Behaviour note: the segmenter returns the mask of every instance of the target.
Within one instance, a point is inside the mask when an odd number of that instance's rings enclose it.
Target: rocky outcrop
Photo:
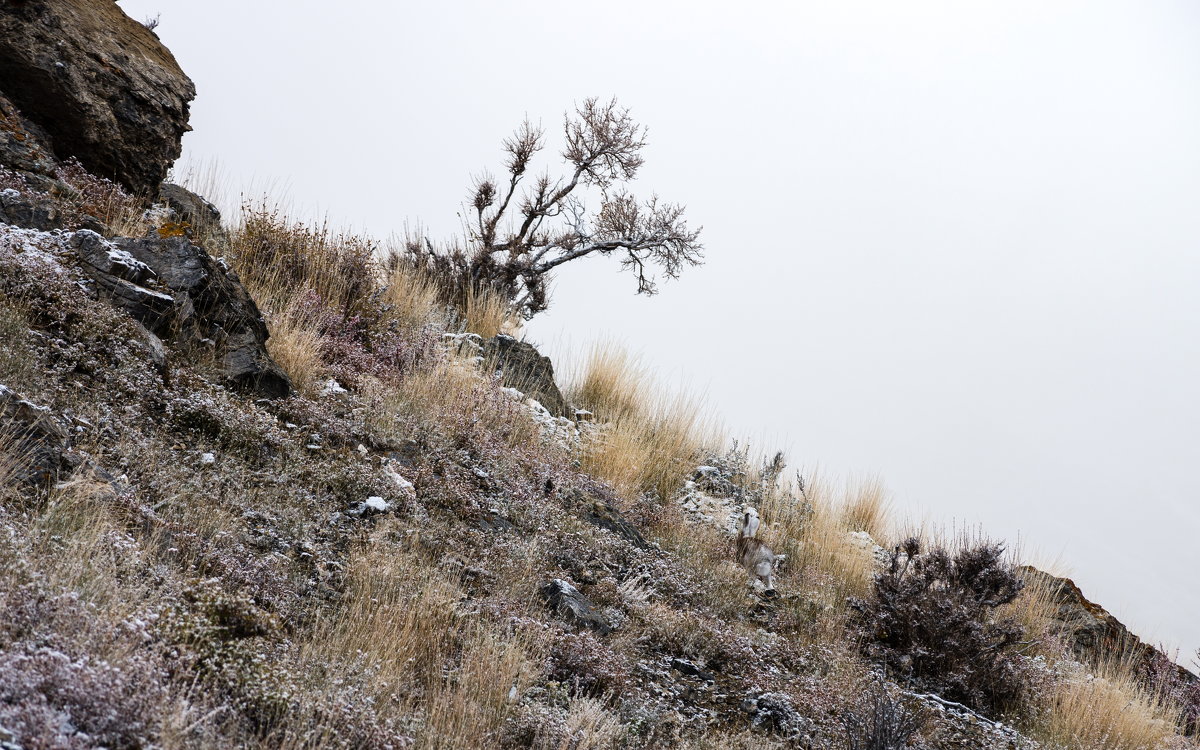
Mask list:
[[[575,625],[591,629],[603,634],[611,631],[612,627],[595,609],[587,597],[571,584],[561,579],[554,579],[541,587],[541,593],[548,606],[567,621]]]
[[[186,226],[191,236],[205,238],[204,246],[212,251],[214,242],[219,246],[228,245],[228,236],[221,224],[221,214],[215,205],[197,194],[178,185],[165,183],[160,187],[159,201],[170,209],[176,221]]]
[[[0,384],[0,447],[6,454],[17,457],[16,476],[11,478],[19,482],[31,482],[39,484],[47,484],[55,480],[60,473],[68,469],[65,454],[68,448],[68,431],[54,419],[48,408],[31,403],[6,386]]]
[[[151,269],[174,296],[178,308],[174,338],[182,344],[192,346],[213,346],[218,353],[224,377],[234,386],[271,398],[286,397],[292,390],[287,376],[268,354],[265,345],[269,335],[266,324],[257,306],[234,272],[191,243],[186,237],[120,238],[114,244]]]
[[[0,93],[0,164],[22,172],[51,176],[56,166],[56,162],[49,144],[49,138],[40,126],[23,116],[14,104]]]
[[[222,377],[232,386],[270,398],[286,397],[291,391],[289,379],[268,354],[265,344],[269,334],[259,309],[234,273],[184,237],[119,238],[111,243],[92,231],[77,231],[69,241],[86,273],[95,281],[101,294],[123,309],[157,335],[170,338],[187,351],[213,351]]]
[[[483,341],[482,348],[483,361],[498,370],[504,385],[518,390],[542,404],[553,417],[570,417],[566,401],[555,381],[553,365],[550,359],[540,354],[533,345],[504,334]]]
[[[1179,679],[1188,684],[1199,683],[1200,678],[1176,664],[1158,649],[1144,642],[1102,606],[1086,598],[1078,586],[1070,579],[1057,577],[1030,566],[1021,566],[1020,572],[1028,587],[1035,591],[1043,591],[1055,609],[1054,616],[1059,626],[1058,631],[1067,641],[1076,655],[1087,664],[1106,658],[1124,658],[1143,665],[1149,673],[1157,672],[1164,665],[1177,672]]]
[[[188,129],[188,109],[196,89],[152,31],[125,15],[116,3],[105,0],[25,0],[5,3],[0,12],[0,93],[5,99],[0,106],[0,159],[13,168],[49,175],[53,168],[50,156],[60,161],[74,156],[91,172],[117,181],[135,193],[152,197],[179,153],[181,137]]]

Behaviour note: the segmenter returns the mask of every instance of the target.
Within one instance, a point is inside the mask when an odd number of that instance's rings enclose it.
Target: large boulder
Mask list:
[[[540,354],[536,348],[527,342],[518,340],[511,336],[501,334],[482,342],[482,354],[484,361],[499,371],[504,385],[518,390],[541,403],[554,417],[569,417],[567,403],[555,381],[553,365],[550,359]]]
[[[100,293],[156,334],[171,339],[186,351],[213,351],[220,374],[231,386],[270,398],[287,397],[291,389],[289,378],[267,353],[268,329],[259,309],[234,272],[184,237],[118,238],[110,242],[94,232],[82,230],[75,233],[69,243],[79,257],[82,268],[96,283]]]
[[[88,171],[117,181],[136,194],[152,197],[179,153],[182,134],[188,130],[188,109],[196,91],[169,51],[149,29],[125,15],[117,4],[109,0],[12,0],[0,6],[0,92],[7,101],[0,108],[0,154],[12,167],[48,175],[45,150],[50,149],[59,162],[75,156]]]

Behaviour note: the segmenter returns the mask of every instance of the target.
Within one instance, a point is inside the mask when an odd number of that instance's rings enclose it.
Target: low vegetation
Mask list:
[[[700,401],[662,390],[635,358],[610,345],[593,349],[565,390],[581,419],[553,419],[499,381],[460,334],[514,333],[520,315],[509,296],[478,286],[455,305],[435,276],[363,238],[296,221],[264,205],[249,204],[214,243],[254,296],[271,327],[270,350],[297,388],[288,399],[256,401],[213,382],[195,353],[170,350],[165,373],[152,363],[131,320],[80,289],[78,270],[50,233],[0,234],[0,381],[70,427],[70,459],[53,483],[25,481],[28,437],[0,423],[0,726],[24,747],[541,748],[952,748],[1011,741],[1017,747],[1187,748],[1184,693],[1127,665],[1080,665],[1056,636],[1051,609],[994,543],[896,537],[885,490],[876,479],[839,484],[813,472],[789,475],[784,457],[725,440]],[[764,539],[782,556],[775,599],[757,591],[734,559],[726,515],[746,503],[760,509]],[[544,586],[559,579],[587,600],[581,614],[549,605]]]

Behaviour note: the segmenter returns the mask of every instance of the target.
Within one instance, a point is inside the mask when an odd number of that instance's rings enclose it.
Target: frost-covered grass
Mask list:
[[[847,633],[847,596],[869,597],[877,553],[868,540],[892,545],[885,494],[877,482],[840,486],[817,477],[786,479],[781,462],[752,460],[744,449],[725,449],[698,402],[665,394],[633,359],[609,347],[592,356],[570,391],[575,405],[593,410],[595,423],[564,427],[572,439],[541,429],[530,408],[441,338],[466,326],[486,335],[512,323],[494,306],[475,318],[446,310],[430,281],[375,259],[372,243],[252,210],[233,232],[228,258],[255,295],[272,328],[270,347],[300,388],[290,399],[258,402],[223,389],[188,352],[169,350],[166,376],[154,369],[131,321],[85,292],[60,235],[0,229],[0,325],[4,378],[71,428],[76,469],[46,486],[4,482],[0,514],[0,723],[28,747],[467,748],[781,747],[845,748],[842,717],[857,709],[872,667]],[[699,464],[710,465],[735,498],[761,509],[764,539],[787,558],[779,573],[779,600],[756,596],[725,532],[687,517],[674,499]],[[1010,718],[1047,739],[1074,731],[1071,716],[1121,717],[1111,694],[1065,678],[1042,696],[1046,713]],[[539,589],[558,577],[579,589],[612,630],[599,633],[549,610]],[[618,535],[605,512],[637,529],[649,544]],[[0,477],[16,458],[0,432]],[[1029,624],[1047,616],[1034,603],[1014,617]],[[941,729],[932,725],[922,736],[934,748]],[[1048,645],[1039,654],[1067,661]]]

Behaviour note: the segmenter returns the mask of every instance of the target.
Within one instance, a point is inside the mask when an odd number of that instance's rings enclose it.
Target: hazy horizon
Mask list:
[[[690,222],[704,227],[707,263],[643,299],[611,260],[588,259],[562,267],[552,307],[526,330],[557,362],[603,337],[627,343],[669,383],[683,381],[704,392],[731,431],[766,450],[784,446],[793,465],[841,476],[878,475],[892,491],[897,515],[982,529],[1066,566],[1083,591],[1148,640],[1183,649],[1185,665],[1200,645],[1200,599],[1193,594],[1199,532],[1200,293],[1200,7],[1186,2],[1010,2],[968,7],[953,2],[798,4],[609,3],[600,18],[582,8],[468,2],[402,7],[365,2],[288,4],[120,0],[124,11],[138,20],[162,13],[157,32],[198,86],[185,149],[194,163],[218,161],[231,187],[276,185],[299,209],[384,237],[419,223],[434,239],[452,236],[473,175],[502,168],[500,143],[525,116],[546,125],[549,146],[538,165],[555,171],[561,113],[586,96],[617,96],[650,131],[645,168],[631,190],[687,204]]]

